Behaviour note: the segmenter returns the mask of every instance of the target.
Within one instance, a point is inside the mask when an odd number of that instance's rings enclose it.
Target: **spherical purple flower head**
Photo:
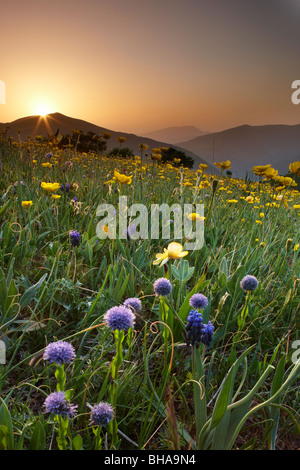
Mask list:
[[[142,308],[142,304],[140,300],[137,298],[129,298],[125,300],[124,305],[125,307],[133,309],[135,313],[136,313],[140,312]]]
[[[245,291],[253,291],[257,288],[258,284],[258,281],[256,277],[251,275],[246,275],[242,280],[240,284],[241,288]]]
[[[65,392],[61,391],[59,392],[54,392],[49,395],[44,402],[45,412],[48,413],[64,417],[74,417],[77,407],[69,403],[70,402],[66,399]]]
[[[74,231],[70,231],[69,235],[70,235],[71,242],[74,247],[79,245],[80,243],[80,235],[78,231],[76,230]]]
[[[208,320],[208,324],[204,324],[203,327],[203,329],[201,341],[204,345],[209,346],[210,346],[211,343],[214,330],[214,327],[210,320],[209,322]]]
[[[135,322],[135,315],[130,308],[123,306],[115,306],[108,310],[104,316],[104,320],[107,326],[113,330],[113,331],[118,330],[128,330],[131,326],[133,329]]]
[[[70,190],[70,184],[68,183],[67,182],[65,186],[66,192],[69,192]]]
[[[73,361],[76,355],[74,347],[69,343],[65,341],[56,341],[58,342],[53,342],[48,345],[45,349],[43,357],[47,362],[51,363],[55,363],[60,365],[69,363]]]
[[[190,346],[190,345],[198,347],[201,341],[202,334],[203,328],[203,319],[201,313],[200,313],[196,310],[191,310],[187,319],[186,332],[187,330],[187,345]]]
[[[105,402],[100,402],[99,404],[95,405],[92,409],[90,414],[91,420],[91,424],[99,426],[105,426],[113,419],[114,415],[114,411],[111,405]]]
[[[170,294],[172,290],[172,285],[169,280],[163,277],[158,279],[154,282],[153,286],[155,294],[159,296],[166,296]]]
[[[50,160],[53,156],[53,153],[49,152],[44,156]]]
[[[208,303],[208,301],[207,297],[202,294],[195,294],[193,295],[192,295],[189,301],[189,303],[192,308],[201,310],[207,307]]]

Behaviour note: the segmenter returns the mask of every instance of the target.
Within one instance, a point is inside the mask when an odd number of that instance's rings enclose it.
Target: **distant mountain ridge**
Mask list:
[[[170,144],[177,144],[181,141],[186,141],[198,137],[207,133],[202,131],[194,126],[172,126],[174,127],[169,127],[150,132],[145,133],[144,136],[150,138],[157,140],[162,140]]]
[[[72,135],[74,129],[80,130],[84,133],[92,132],[101,135],[105,132],[109,132],[112,136],[107,142],[107,152],[120,145],[115,138],[122,136],[126,138],[126,142],[122,145],[131,149],[136,155],[140,155],[139,144],[148,144],[150,153],[152,148],[163,147],[168,147],[171,145],[164,141],[160,141],[143,136],[110,130],[80,119],[69,117],[60,113],[53,113],[48,115],[46,120],[40,116],[30,116],[18,119],[9,123],[0,123],[0,131],[4,128],[8,128],[8,135],[15,139],[19,139],[19,131],[21,130],[20,138],[25,140],[29,137],[33,137],[38,135],[45,136],[53,136],[59,129],[59,133],[63,135]],[[200,163],[208,163],[200,157],[199,157],[191,151],[182,148],[176,145],[171,146],[182,151],[188,156],[194,159],[194,167],[197,169]],[[218,173],[214,167],[208,164],[210,173]]]
[[[251,126],[247,124],[215,133],[208,134],[186,141],[179,142],[178,145],[185,149],[193,152],[211,164],[222,161],[230,160],[232,165],[231,171],[234,177],[245,177],[246,172],[251,173],[252,166],[270,164],[281,174],[286,174],[289,170],[289,163],[296,161],[300,161],[300,124],[292,125],[277,124],[275,125]]]

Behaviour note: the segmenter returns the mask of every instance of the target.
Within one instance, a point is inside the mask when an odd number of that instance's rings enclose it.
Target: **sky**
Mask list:
[[[255,125],[274,124],[300,124],[300,106],[292,103],[292,83],[300,78],[300,0],[50,0],[2,0],[0,6],[0,84],[5,84],[5,104],[0,100],[0,122],[8,122],[26,116],[56,112],[88,121],[111,130],[141,134],[172,126],[193,125],[204,131],[213,132],[245,124]]]

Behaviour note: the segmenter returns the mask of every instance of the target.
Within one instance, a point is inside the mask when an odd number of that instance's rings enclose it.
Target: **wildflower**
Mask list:
[[[173,242],[169,244],[167,249],[164,249],[164,253],[158,253],[156,256],[157,259],[152,263],[155,265],[161,263],[160,266],[164,265],[169,259],[179,259],[187,255],[189,251],[183,251],[183,248],[181,244],[176,242]]]
[[[61,197],[61,195],[54,194],[53,193],[51,197],[56,200],[60,199]]]
[[[45,162],[47,163],[42,163],[42,167],[49,168],[53,167],[51,166],[53,165],[49,162]]]
[[[232,204],[234,204],[238,202],[238,200],[234,199],[229,199],[228,198],[227,203]]]
[[[208,167],[208,166],[209,165],[205,164],[200,163],[199,166],[199,167],[201,171],[205,171]]]
[[[205,345],[209,347],[211,343],[214,330],[214,327],[210,320],[209,322],[208,320],[208,324],[204,324],[203,326],[203,330],[202,335],[201,342]]]
[[[100,402],[99,404],[95,405],[94,406],[91,410],[90,416],[92,425],[103,426],[105,426],[113,419],[114,415],[114,411],[111,405],[105,402]]]
[[[300,245],[298,244],[297,243],[294,247],[293,251],[298,251]]]
[[[132,176],[127,176],[123,174],[122,174],[115,170],[114,175],[115,178],[119,184],[131,184],[132,182]]]
[[[185,328],[187,332],[187,345],[190,346],[190,345],[198,347],[201,341],[203,330],[203,319],[201,313],[200,313],[196,310],[191,310],[187,319],[187,324]]]
[[[252,169],[253,173],[260,176],[264,176],[265,171],[272,166],[270,165],[272,164],[267,164],[269,165],[259,166],[254,166]]]
[[[107,326],[113,330],[113,331],[118,330],[126,330],[134,327],[135,321],[135,315],[130,308],[123,306],[115,306],[108,310],[104,316],[104,320]]]
[[[129,298],[125,300],[124,305],[125,307],[133,309],[136,313],[141,311],[142,307],[142,303],[141,302],[138,298]]]
[[[71,242],[74,247],[79,245],[80,243],[80,235],[78,231],[76,230],[74,231],[70,231],[69,235],[70,235]]]
[[[208,301],[207,297],[202,294],[195,294],[193,295],[192,295],[189,301],[190,306],[194,308],[195,309],[199,309],[199,310],[203,309],[208,305]]]
[[[49,183],[43,182],[42,181],[41,186],[45,191],[50,192],[55,192],[60,188],[60,184],[58,183]]]
[[[258,281],[256,277],[251,275],[246,275],[242,280],[240,284],[241,288],[245,291],[253,291],[257,288],[258,284]]]
[[[44,402],[45,412],[48,413],[64,417],[70,417],[74,416],[77,406],[71,405],[66,397],[65,392],[60,391],[58,392],[54,392],[49,395]]]
[[[28,209],[32,206],[33,202],[31,200],[29,201],[22,201],[22,206],[24,209]]]
[[[69,343],[65,341],[59,341],[50,343],[46,348],[44,352],[43,359],[50,363],[55,363],[60,365],[63,364],[67,364],[73,361],[76,355],[74,347]]]
[[[172,290],[172,286],[171,282],[167,279],[163,277],[158,279],[154,282],[153,286],[155,294],[159,296],[166,296],[170,294]]]
[[[294,162],[289,165],[289,169],[291,173],[296,174],[298,176],[300,176],[300,162],[298,161],[296,162]]]
[[[226,170],[231,168],[231,162],[228,160],[224,162],[218,162],[220,163],[214,162],[214,165],[222,169],[222,170],[226,169]]]
[[[187,215],[188,218],[193,221],[202,221],[206,218],[201,216],[197,213],[191,213]]]

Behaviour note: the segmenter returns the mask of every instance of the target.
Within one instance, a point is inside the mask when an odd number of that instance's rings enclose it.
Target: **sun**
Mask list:
[[[51,111],[49,110],[49,106],[42,104],[40,104],[36,106],[36,114],[40,115],[42,117],[46,117]]]
[[[49,114],[53,112],[53,106],[49,103],[45,101],[39,100],[37,98],[33,104],[33,106],[32,107],[35,115],[38,115],[42,117],[46,117]]]

